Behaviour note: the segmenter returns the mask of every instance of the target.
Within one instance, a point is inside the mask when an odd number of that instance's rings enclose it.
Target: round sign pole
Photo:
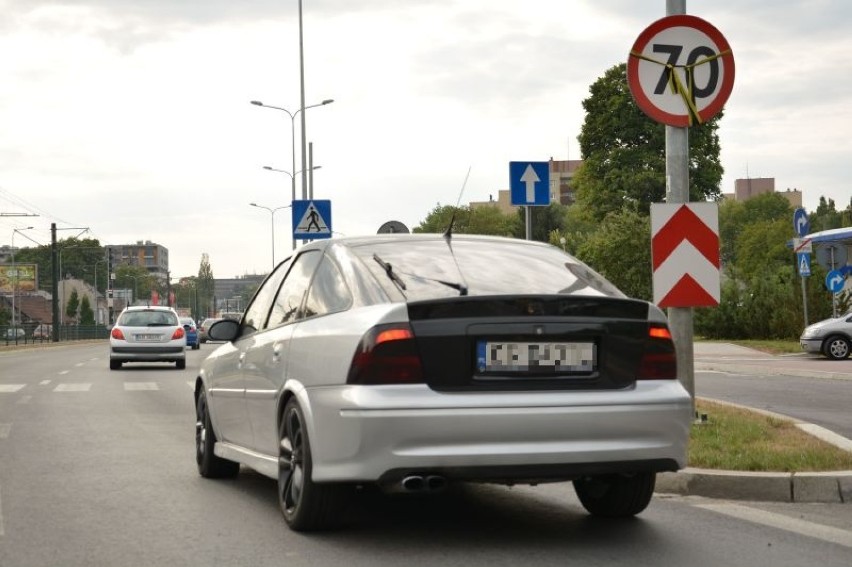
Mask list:
[[[688,136],[688,128],[672,126],[667,124],[665,128],[666,163],[666,195],[668,203],[689,203]],[[693,307],[669,307],[668,312],[669,323],[676,348],[678,378],[689,393],[693,404],[693,416],[695,412],[694,347]],[[686,14],[686,0],[667,0],[666,16]]]

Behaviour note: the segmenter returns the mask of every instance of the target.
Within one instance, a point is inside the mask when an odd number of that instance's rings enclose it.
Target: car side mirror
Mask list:
[[[239,322],[229,319],[224,319],[212,324],[208,331],[208,338],[212,340],[231,342],[237,338],[239,331]]]

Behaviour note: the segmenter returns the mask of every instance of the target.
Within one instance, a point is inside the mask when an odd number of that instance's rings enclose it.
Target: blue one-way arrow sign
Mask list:
[[[549,162],[510,162],[510,182],[511,204],[517,206],[547,206],[550,202]]]
[[[809,221],[805,210],[802,207],[795,209],[793,219],[794,229],[799,237],[803,237],[809,233]]]
[[[827,288],[833,293],[838,293],[843,290],[844,284],[844,277],[840,270],[832,270],[827,274],[825,282]]]

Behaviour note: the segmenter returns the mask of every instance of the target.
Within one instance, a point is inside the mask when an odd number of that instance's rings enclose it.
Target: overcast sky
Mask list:
[[[297,1],[287,0],[0,0],[0,213],[34,213],[36,218],[0,218],[0,244],[11,244],[14,228],[34,226],[23,234],[44,245],[53,221],[61,228],[86,227],[105,245],[151,240],[168,248],[173,277],[196,274],[203,252],[208,254],[216,278],[266,272],[271,266],[271,214],[248,203],[274,208],[291,203],[290,176],[261,169],[264,165],[291,171],[291,120],[285,112],[249,105],[252,99],[296,111],[300,106]],[[389,219],[416,227],[437,204],[455,204],[469,167],[471,172],[461,203],[486,199],[509,186],[508,161],[580,158],[577,140],[590,85],[610,67],[626,61],[629,49],[645,27],[665,15],[665,0],[303,0],[306,105],[334,98],[333,104],[306,110],[307,139],[313,143],[315,198],[332,200],[332,230],[347,235],[372,234]],[[850,200],[849,165],[852,99],[852,4],[844,0],[689,0],[686,11],[713,23],[729,41],[736,60],[736,81],[719,131],[724,169],[721,192],[732,192],[737,177],[775,177],[777,190],[800,188],[806,209],[813,210],[822,194],[844,208]],[[275,213],[276,260],[291,249],[291,219],[288,208]],[[35,245],[20,234],[14,234],[15,246]],[[302,168],[297,115],[297,170]],[[61,237],[78,235],[77,229],[59,232]]]

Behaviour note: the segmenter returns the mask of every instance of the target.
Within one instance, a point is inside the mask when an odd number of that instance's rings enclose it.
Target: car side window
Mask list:
[[[342,311],[348,308],[352,301],[351,295],[338,267],[330,258],[325,257],[317,269],[310,288],[306,302],[304,316],[309,317]]]
[[[269,326],[272,327],[291,322],[301,317],[299,310],[314,271],[322,256],[321,251],[311,250],[302,254],[297,257],[280,290],[273,304],[269,319]]]
[[[255,332],[266,328],[267,316],[274,298],[291,264],[290,260],[280,263],[276,269],[263,283],[255,295],[251,303],[245,311],[240,332],[240,336],[246,336]]]

